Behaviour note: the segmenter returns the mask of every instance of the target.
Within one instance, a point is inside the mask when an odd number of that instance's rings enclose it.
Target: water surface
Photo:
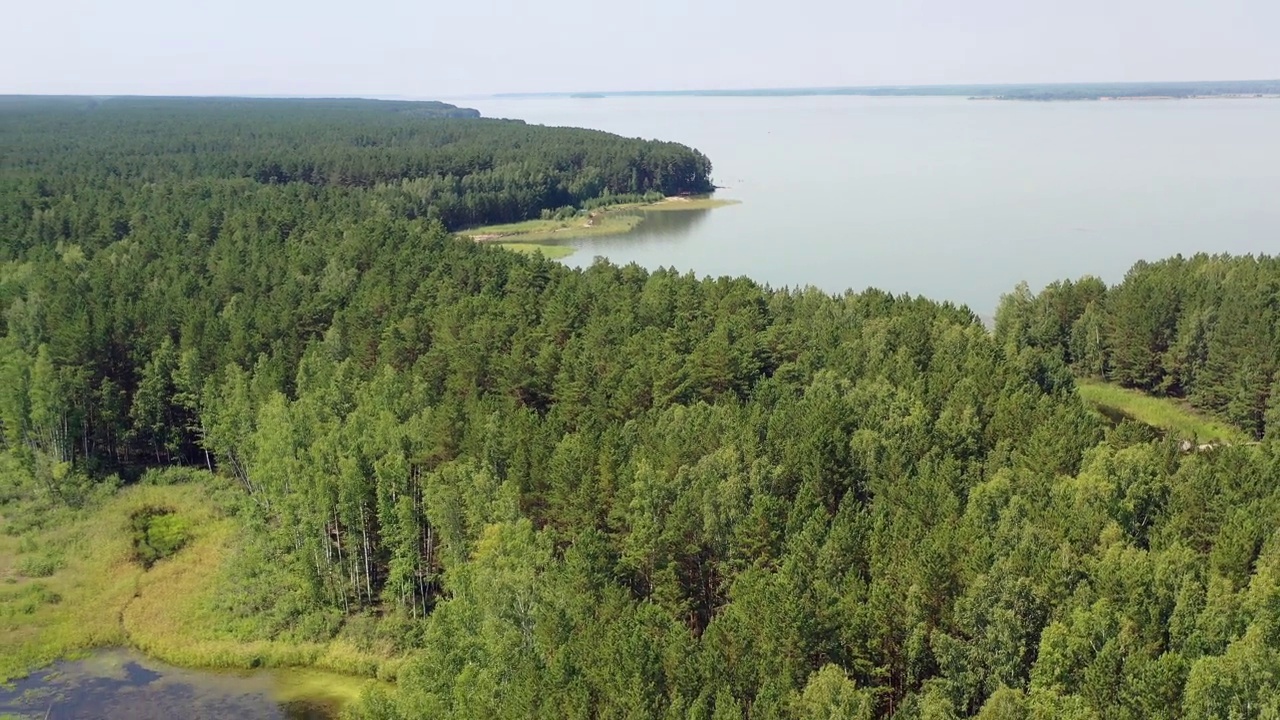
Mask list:
[[[611,97],[600,99],[551,98],[467,100],[487,117],[516,117],[536,123],[596,128],[633,136],[674,140],[698,147],[712,158],[721,194],[744,202],[688,218],[658,217],[629,236],[581,239],[568,264],[589,264],[594,256],[709,275],[746,275],[775,287],[813,285],[831,292],[874,287],[963,303],[989,314],[1002,294],[1024,279],[1036,289],[1055,279],[1093,274],[1117,282],[1135,261],[1197,252],[1276,253],[1280,245],[1280,99],[1220,99],[1165,101],[1005,102],[938,97],[869,98],[865,97]]]
[[[335,717],[359,680],[315,671],[301,670],[269,670],[250,672],[225,672],[190,670],[167,665],[126,650],[100,651],[84,660],[61,662],[6,687],[0,685],[0,717],[45,718],[49,720],[157,720],[175,718],[190,720],[329,720]]]

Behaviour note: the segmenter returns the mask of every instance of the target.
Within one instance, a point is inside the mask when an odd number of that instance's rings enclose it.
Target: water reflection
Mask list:
[[[576,248],[576,252],[564,261],[571,265],[589,265],[596,255],[608,256],[614,251],[624,246],[634,250],[644,248],[658,248],[675,245],[688,239],[707,219],[713,209],[703,208],[686,210],[635,211],[645,219],[629,232],[616,235],[570,239],[561,243]]]
[[[326,687],[323,674],[302,671],[311,697],[300,696],[292,686],[294,673],[289,671],[267,671],[248,673],[231,673],[188,670],[165,665],[124,650],[103,651],[84,660],[59,663],[8,686],[0,686],[0,717],[43,718],[50,720],[144,720],[178,718],[213,720],[330,720],[338,715],[344,694],[336,686],[351,684],[351,679],[333,676],[333,683]]]
[[[630,232],[627,237],[633,240],[643,240],[649,238],[680,239],[690,235],[702,224],[706,221],[713,209],[703,208],[701,209],[651,211],[639,213],[645,218],[643,222]]]

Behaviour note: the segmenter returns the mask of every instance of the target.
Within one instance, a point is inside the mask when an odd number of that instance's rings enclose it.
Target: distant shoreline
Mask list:
[[[508,99],[531,98],[592,98],[712,97],[731,98],[774,97],[856,96],[877,97],[959,97],[971,99],[1040,101],[1063,100],[1172,99],[1280,99],[1280,80],[1248,80],[1242,81],[1116,83],[1005,84],[818,87],[735,89],[542,92],[530,93],[500,93],[491,97]]]
[[[1273,100],[1280,99],[1280,93],[1265,93],[1243,94],[1212,94],[1179,96],[1175,95],[1127,95],[1088,97],[1052,97],[1046,98],[987,96],[970,96],[969,100],[1032,102],[1090,102],[1141,101],[1213,100]]]

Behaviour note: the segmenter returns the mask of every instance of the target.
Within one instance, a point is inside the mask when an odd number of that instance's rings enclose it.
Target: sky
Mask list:
[[[1280,2],[1273,0],[649,0],[630,3],[605,0],[456,0],[447,4],[438,0],[225,0],[197,2],[190,0],[12,0],[3,11],[8,29],[0,46],[0,93],[81,94],[291,95],[448,98],[491,93],[985,83],[1280,79]]]

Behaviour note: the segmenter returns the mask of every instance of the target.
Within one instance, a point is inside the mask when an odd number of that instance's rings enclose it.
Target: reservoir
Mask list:
[[[1056,279],[1092,274],[1116,283],[1136,260],[1197,253],[1276,253],[1280,240],[1280,99],[1224,99],[1043,102],[974,100],[943,97],[842,97],[718,97],[470,98],[462,102],[489,117],[520,118],[532,123],[589,127],[626,135],[677,141],[699,148],[712,159],[720,196],[743,201],[741,205],[655,217],[630,235],[570,241],[578,250],[563,261],[584,266],[600,255],[616,263],[692,270],[697,276],[745,275],[774,287],[812,285],[832,293],[872,287],[966,304],[978,314],[991,314],[1002,295],[1024,280],[1035,290]]]

